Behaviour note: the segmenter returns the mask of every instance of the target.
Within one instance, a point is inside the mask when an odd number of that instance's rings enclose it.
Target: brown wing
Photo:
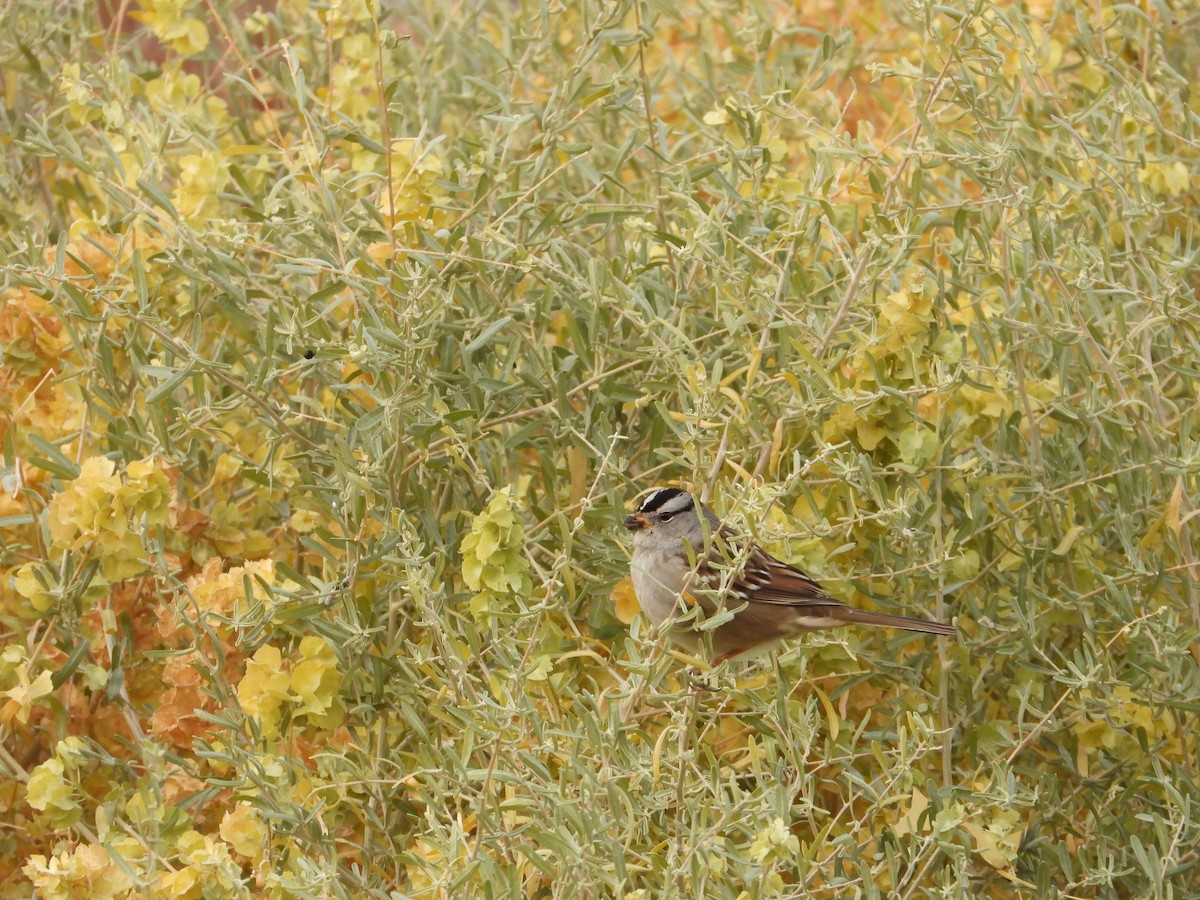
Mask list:
[[[760,548],[752,546],[738,550],[737,541],[722,528],[718,533],[724,546],[722,555],[734,566],[744,557],[745,563],[729,582],[730,599],[726,604],[732,607],[745,602],[751,606],[776,604],[790,608],[795,616],[794,624],[802,628],[825,628],[854,623],[897,628],[951,636],[957,633],[952,625],[866,611],[851,607],[828,596],[819,584],[799,570],[773,557]],[[714,590],[720,590],[724,573],[719,565],[703,563],[698,574],[705,583]]]
[[[714,562],[701,562],[698,573],[705,586],[719,591],[730,567],[736,570],[727,582],[729,593],[735,598],[752,602],[775,603],[791,606],[846,607],[843,603],[828,596],[819,584],[799,570],[776,559],[758,547],[745,543],[722,528],[717,533],[718,540],[714,542]]]
[[[814,603],[825,605],[845,606],[830,598],[819,584],[799,570],[774,558],[759,548],[753,548],[739,581],[755,590],[755,599],[791,605]]]

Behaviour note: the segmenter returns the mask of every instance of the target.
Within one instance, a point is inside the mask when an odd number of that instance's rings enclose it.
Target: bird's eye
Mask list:
[[[675,513],[669,512],[662,512],[659,517],[662,522],[669,522],[675,515]]]

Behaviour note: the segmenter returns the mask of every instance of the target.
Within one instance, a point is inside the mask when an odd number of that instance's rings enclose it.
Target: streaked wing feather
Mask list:
[[[817,604],[823,606],[844,606],[839,602],[829,597],[818,583],[797,569],[779,561],[758,550],[747,564],[747,572],[754,570],[754,583],[758,585],[757,598],[764,601],[795,605]]]
[[[696,573],[700,581],[713,592],[720,591],[729,565],[744,559],[744,564],[728,583],[726,605],[730,610],[743,605],[748,620],[761,620],[753,631],[769,641],[767,636],[788,637],[799,630],[827,628],[854,623],[896,628],[949,636],[956,634],[954,625],[860,610],[829,597],[818,583],[799,570],[773,557],[760,548],[742,544],[722,527],[716,533],[719,538],[716,556],[721,562],[701,561]],[[792,610],[792,617],[765,614],[770,606],[781,606]],[[713,604],[704,602],[706,609]]]
[[[846,605],[828,596],[819,584],[799,570],[771,556],[760,548],[751,547],[744,566],[729,584],[731,594],[738,599],[797,607],[812,607],[813,615],[820,616],[838,609],[845,609]],[[700,567],[699,575],[706,585],[715,590],[720,588],[723,572],[719,567],[704,563]],[[740,558],[748,552],[738,547],[735,538],[721,528],[719,534],[725,544],[726,555],[731,562]]]

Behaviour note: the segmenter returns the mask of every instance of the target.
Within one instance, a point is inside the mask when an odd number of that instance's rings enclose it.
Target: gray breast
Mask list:
[[[681,611],[679,596],[687,581],[690,571],[686,561],[675,554],[662,554],[652,551],[634,552],[631,562],[631,572],[634,589],[641,607],[649,619],[657,626]]]

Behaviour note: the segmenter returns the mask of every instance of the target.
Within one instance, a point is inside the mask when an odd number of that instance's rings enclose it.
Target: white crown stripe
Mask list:
[[[642,501],[638,508],[638,512],[647,513],[665,511],[673,514],[685,511],[694,507],[694,501],[690,494],[677,488],[661,488],[654,491]]]
[[[657,498],[662,494],[673,489],[667,488],[661,488],[654,491],[643,500],[639,507],[640,511],[650,508],[655,500]]]

